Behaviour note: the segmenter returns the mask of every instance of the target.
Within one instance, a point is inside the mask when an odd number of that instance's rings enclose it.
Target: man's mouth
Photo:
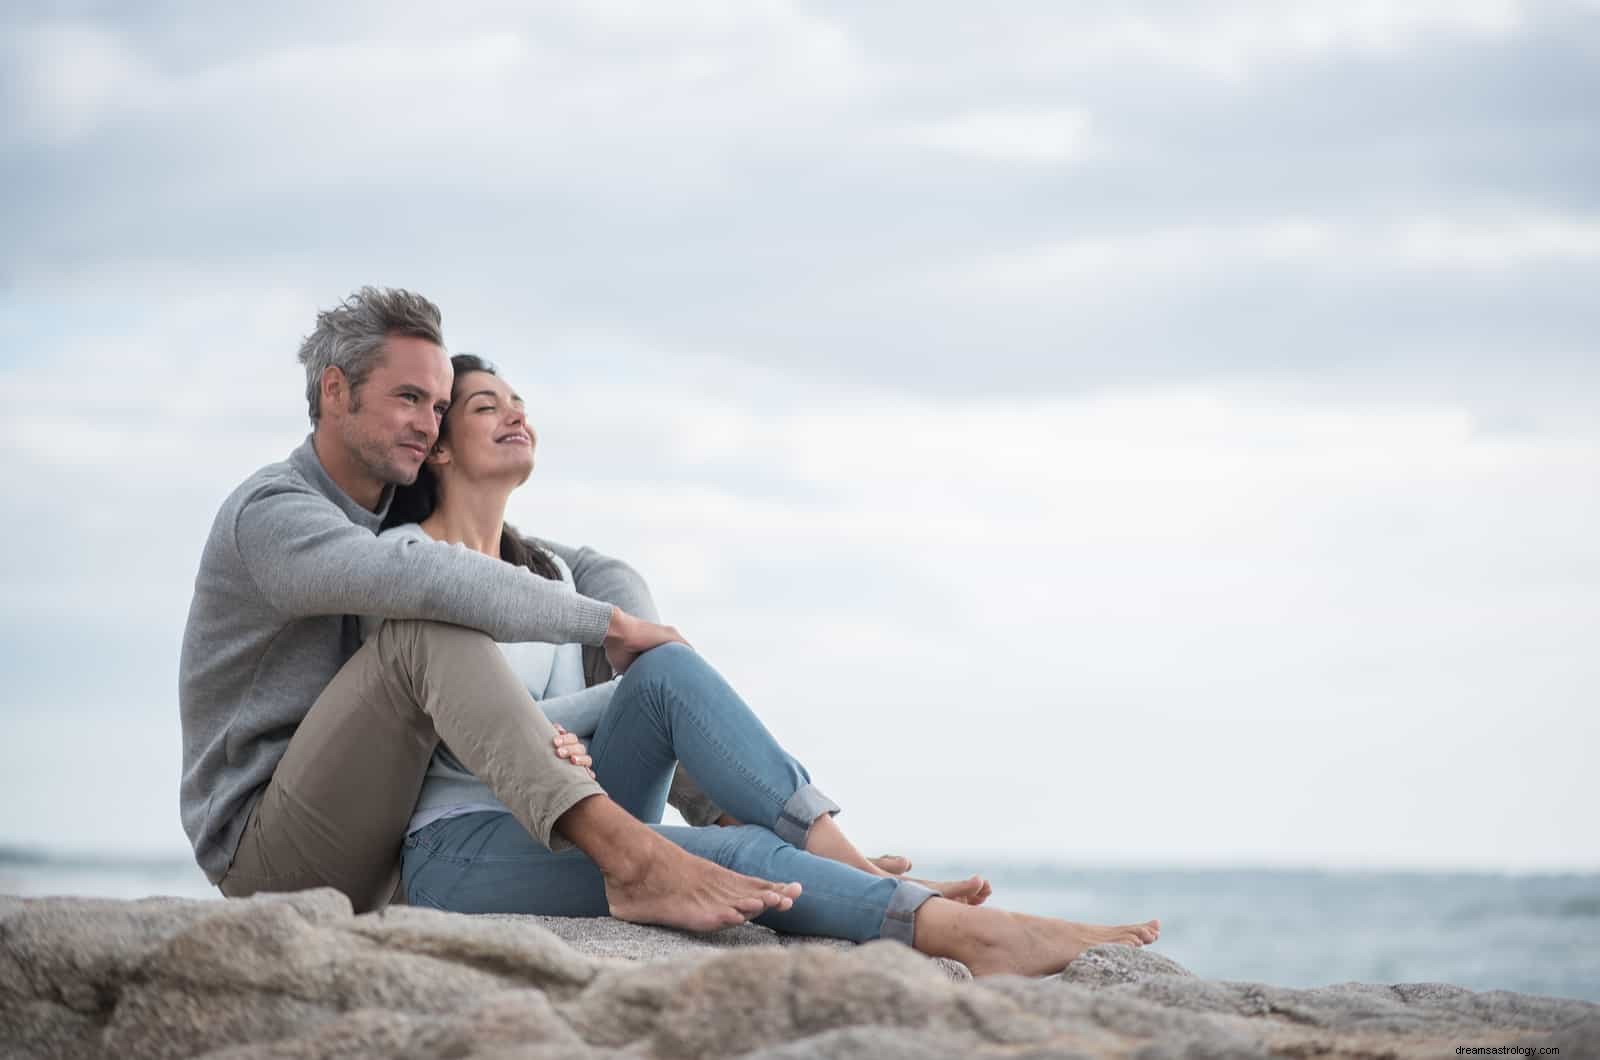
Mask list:
[[[427,450],[426,446],[420,443],[406,442],[401,442],[400,447],[414,453],[420,458],[426,458],[427,454]]]

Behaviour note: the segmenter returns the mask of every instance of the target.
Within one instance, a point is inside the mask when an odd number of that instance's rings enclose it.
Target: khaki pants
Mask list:
[[[218,887],[229,897],[332,885],[349,897],[357,913],[382,908],[398,888],[400,847],[434,747],[442,737],[459,759],[489,786],[529,833],[554,850],[571,845],[552,832],[559,817],[581,800],[603,791],[585,770],[554,755],[555,731],[491,639],[481,632],[435,622],[390,620],[362,646],[329,683],[296,730],[269,783],[248,810],[249,817],[235,856]]]

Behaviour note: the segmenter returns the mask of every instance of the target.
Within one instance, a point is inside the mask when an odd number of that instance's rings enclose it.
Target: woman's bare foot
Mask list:
[[[1098,926],[998,910],[978,908],[932,898],[918,910],[915,931],[915,948],[931,955],[951,957],[967,965],[974,975],[1015,974],[1037,976],[1056,973],[1091,947],[1107,944],[1143,946],[1159,939],[1159,920],[1120,926]]]
[[[978,875],[974,875],[962,880],[944,881],[932,881],[906,876],[900,877],[926,886],[944,898],[974,906],[983,904],[992,894],[992,887],[986,879]]]
[[[653,850],[629,876],[603,874],[610,914],[620,920],[669,926],[694,931],[710,931],[742,923],[770,910],[787,911],[802,892],[800,883],[776,884],[735,873],[662,840],[659,849]]]
[[[824,814],[814,821],[808,833],[805,846],[807,851],[881,877],[903,878],[926,886],[947,899],[973,905],[982,904],[992,893],[992,888],[984,878],[976,876],[961,880],[933,881],[903,875],[912,867],[910,860],[894,854],[867,859],[846,837],[830,815]]]
[[[883,876],[898,876],[925,887],[952,901],[965,901],[966,905],[981,905],[996,891],[983,876],[969,876],[964,879],[923,879],[917,876],[905,876],[910,870],[910,859],[894,853],[881,853],[876,858],[867,858],[867,871]]]

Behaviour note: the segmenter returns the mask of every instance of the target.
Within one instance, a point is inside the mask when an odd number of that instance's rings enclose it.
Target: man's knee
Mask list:
[[[442,640],[448,642],[452,641],[493,643],[487,634],[481,631],[462,626],[427,619],[389,619],[384,621],[377,634],[380,639],[385,638],[403,643]]]
[[[491,638],[481,631],[437,621],[418,619],[387,619],[375,635],[377,650],[388,665],[409,665],[440,651],[477,652],[492,652],[497,650]]]

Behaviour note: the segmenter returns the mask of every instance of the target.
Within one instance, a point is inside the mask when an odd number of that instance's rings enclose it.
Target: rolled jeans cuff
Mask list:
[[[809,829],[816,819],[825,813],[836,814],[840,812],[840,807],[820,792],[814,785],[808,783],[801,786],[786,802],[773,828],[774,833],[793,846],[803,850]]]
[[[536,805],[532,812],[535,828],[534,833],[536,838],[555,854],[572,848],[576,845],[556,829],[559,818],[581,801],[593,795],[605,795],[604,789],[596,782],[585,775],[581,780],[576,778],[562,790],[547,796],[548,800],[542,805]]]
[[[893,940],[914,947],[915,913],[928,899],[936,896],[936,892],[920,883],[902,879],[897,881],[897,886],[887,906],[880,930],[880,938]]]

